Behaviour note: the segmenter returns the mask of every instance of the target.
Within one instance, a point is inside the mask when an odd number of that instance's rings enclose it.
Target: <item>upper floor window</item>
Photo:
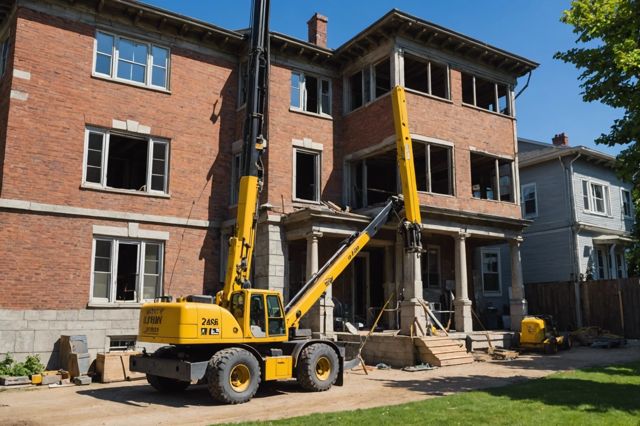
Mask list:
[[[582,180],[582,194],[584,210],[595,214],[606,215],[610,215],[610,198],[609,187],[606,185],[586,180]]]
[[[442,98],[449,99],[449,75],[447,66],[434,62],[409,54],[404,54],[404,83],[406,88],[425,93]]]
[[[354,110],[385,94],[391,90],[391,59],[388,57],[380,61],[365,67],[365,68],[354,73],[347,79],[348,111]]]
[[[291,79],[291,91],[290,106],[294,109],[325,115],[331,115],[331,83],[329,79],[319,77],[310,75],[300,72],[292,72]]]
[[[122,134],[104,130],[90,128],[86,130],[85,151],[85,164],[83,180],[83,185],[104,188],[110,188],[144,192],[149,193],[168,193],[169,149],[168,140]]]
[[[139,303],[147,300],[151,300],[162,295],[163,261],[163,253],[164,247],[162,243],[146,241],[96,237],[94,241],[92,269],[91,301],[101,303],[123,303],[130,302]]]
[[[96,35],[94,69],[94,74],[155,88],[168,89],[169,71],[169,49],[145,42],[141,42],[126,38],[98,31]]]
[[[462,87],[463,103],[467,104],[498,113],[511,116],[512,112],[510,97],[510,87],[505,84],[493,82],[477,76],[463,72],[462,75]]]
[[[452,149],[453,148],[436,144],[416,141],[413,141],[414,164],[418,191],[422,191],[441,194],[453,195],[453,172]]]
[[[472,152],[471,155],[471,162],[472,196],[475,198],[513,202],[513,161],[506,159],[502,159]]]
[[[493,249],[481,248],[482,277],[483,293],[488,294],[501,294],[500,257],[500,251],[497,249]]]
[[[626,217],[631,217],[632,215],[632,206],[631,195],[630,191],[623,189],[621,189],[622,206],[623,214]]]
[[[3,76],[5,74],[8,63],[11,46],[11,38],[8,34],[5,39],[0,43],[0,76]]]
[[[536,184],[534,183],[526,184],[521,186],[521,195],[522,199],[521,203],[522,207],[522,213],[525,218],[529,218],[536,217],[538,213],[537,208],[537,199]]]
[[[295,172],[293,190],[293,199],[301,201],[307,201],[320,202],[320,153],[315,151],[303,149],[294,148],[294,170]]]

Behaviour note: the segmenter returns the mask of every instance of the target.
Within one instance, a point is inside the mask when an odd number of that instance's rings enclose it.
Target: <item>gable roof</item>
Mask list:
[[[614,168],[616,158],[608,154],[583,146],[556,146],[552,144],[536,141],[524,138],[518,138],[518,144],[520,149],[521,144],[528,144],[531,149],[518,154],[518,160],[519,168],[523,168],[569,156],[574,156],[579,155],[583,158],[593,162],[597,164],[601,164],[609,168]]]

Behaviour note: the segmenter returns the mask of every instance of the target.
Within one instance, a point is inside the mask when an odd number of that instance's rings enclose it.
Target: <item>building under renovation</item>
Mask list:
[[[234,226],[242,140],[245,59],[248,44],[244,34],[130,0],[0,0],[0,353],[39,354],[54,365],[60,335],[85,334],[92,354],[134,345],[140,304],[162,295],[215,294],[224,279],[228,238]],[[537,67],[537,63],[394,9],[336,49],[327,48],[327,18],[317,14],[308,21],[308,41],[272,32],[266,173],[253,274],[254,286],[282,290],[286,302],[332,254],[340,241],[354,231],[362,229],[389,196],[399,192],[390,89],[396,85],[405,86],[423,216],[424,253],[405,255],[396,222],[389,223],[357,257],[306,320],[315,331],[330,335],[348,322],[367,329],[387,299],[391,308],[383,317],[381,327],[409,334],[412,324],[426,322],[420,299],[428,300],[435,311],[455,311],[453,328],[467,333],[473,329],[472,306],[480,317],[495,316],[497,327],[517,327],[525,310],[519,247],[526,221],[521,218],[514,88],[517,80]]]

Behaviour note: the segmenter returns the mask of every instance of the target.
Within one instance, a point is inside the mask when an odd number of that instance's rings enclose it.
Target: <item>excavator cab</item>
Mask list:
[[[253,340],[283,341],[287,339],[283,307],[280,292],[256,289],[244,289],[232,293],[230,301],[229,310],[243,330],[243,333],[246,339]]]

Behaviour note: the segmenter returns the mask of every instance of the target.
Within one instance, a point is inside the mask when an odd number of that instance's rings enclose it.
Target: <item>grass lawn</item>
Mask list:
[[[313,415],[263,423],[271,425],[359,425],[366,424],[370,426],[381,424],[397,425],[454,424],[530,425],[603,425],[640,425],[640,362],[554,374],[544,378],[498,388],[463,393],[400,405],[353,411]]]

